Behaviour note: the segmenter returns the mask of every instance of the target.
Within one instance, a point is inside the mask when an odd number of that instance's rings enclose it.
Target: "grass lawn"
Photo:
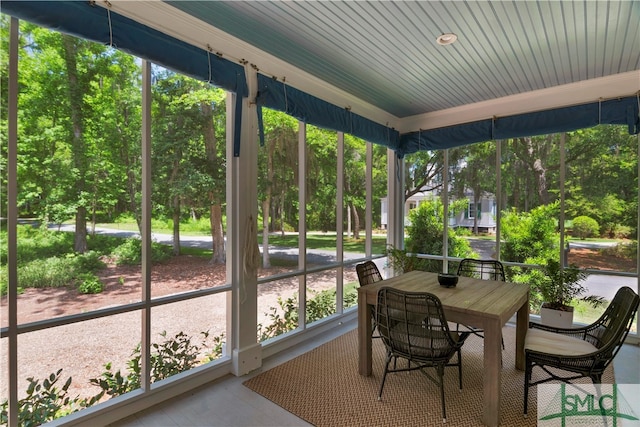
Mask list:
[[[335,250],[336,246],[336,233],[331,233],[312,232],[307,234],[307,249]],[[298,233],[288,233],[285,235],[273,234],[269,236],[269,244],[280,247],[298,247]],[[364,244],[365,246],[364,232],[361,232],[361,238],[357,240],[345,237],[343,244],[345,252],[365,253]],[[118,223],[102,223],[95,225],[99,227],[118,230],[131,231],[139,231],[135,222],[120,222]],[[372,239],[372,250],[374,254],[382,254],[386,252],[386,236],[382,235],[374,235]],[[173,234],[172,229],[166,227],[161,223],[153,222],[152,229],[154,233],[167,234]],[[180,235],[209,235],[208,231],[189,229],[185,229],[181,226]],[[262,242],[261,233],[258,237],[258,243]]]

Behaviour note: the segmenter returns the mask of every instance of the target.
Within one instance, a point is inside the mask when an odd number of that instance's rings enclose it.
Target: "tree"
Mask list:
[[[459,162],[459,168],[456,168],[453,178],[453,193],[457,195],[459,199],[463,199],[467,189],[471,189],[473,196],[473,206],[478,207],[483,194],[488,193],[495,193],[496,183],[495,166],[496,151],[494,142],[488,142],[471,145],[462,150],[463,157]],[[478,224],[479,214],[474,215],[473,233],[478,235]]]
[[[298,151],[298,136],[297,132],[298,122],[294,118],[283,113],[268,109],[263,109],[263,118],[265,134],[265,148],[260,151],[259,160],[259,198],[261,202],[262,213],[263,251],[263,268],[270,268],[270,262],[268,246],[269,242],[269,232],[276,229],[278,222],[280,231],[284,235],[286,222],[291,222],[291,218],[296,218],[295,222],[297,227],[297,212],[289,212],[289,220],[287,220],[287,205],[297,206],[297,191],[293,195],[290,189],[298,189],[297,181],[298,173],[297,161]]]
[[[213,250],[212,262],[221,262],[225,259],[222,223],[222,209],[223,197],[226,192],[226,184],[224,178],[224,163],[219,159],[218,139],[225,141],[224,137],[218,138],[215,124],[224,110],[224,92],[210,87],[205,83],[165,70],[156,69],[153,89],[154,103],[154,118],[152,131],[154,170],[154,197],[157,209],[170,217],[173,225],[173,253],[177,256],[180,252],[180,223],[185,213],[205,208],[210,216]]]
[[[361,213],[364,214],[364,210],[366,205],[366,189],[363,183],[365,182],[366,162],[365,149],[366,151],[366,142],[350,135],[345,135],[344,170],[344,195],[348,218],[353,233],[352,237],[359,240],[361,227],[360,223]]]
[[[559,255],[559,239],[556,233],[556,219],[558,214],[559,204],[558,202],[547,205],[541,205],[527,212],[519,212],[514,208],[508,211],[503,212],[501,221],[502,239],[500,259],[511,262],[522,263],[530,262],[534,259],[547,259]]]
[[[410,211],[409,216],[410,224],[407,228],[407,238],[405,244],[406,251],[415,254],[422,254],[443,255],[444,217],[444,207],[440,198],[435,198],[421,203],[417,208]],[[474,255],[469,243],[459,232],[452,228],[447,228],[447,234],[448,256],[463,258]],[[426,260],[422,269],[437,272],[442,271],[441,261]],[[452,213],[458,212],[466,207],[466,201],[461,200],[450,203],[449,208]]]

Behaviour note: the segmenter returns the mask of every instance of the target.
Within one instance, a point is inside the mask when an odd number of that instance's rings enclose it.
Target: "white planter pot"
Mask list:
[[[541,323],[549,326],[561,328],[571,328],[573,324],[573,311],[565,311],[552,309],[541,307],[540,311]]]

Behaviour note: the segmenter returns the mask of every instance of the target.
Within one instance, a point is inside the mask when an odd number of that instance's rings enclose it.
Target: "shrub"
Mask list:
[[[141,263],[142,251],[142,241],[137,238],[129,238],[113,250],[112,254],[115,258],[118,265],[137,265]],[[163,262],[171,257],[171,247],[153,242],[151,243],[151,259],[153,263]]]
[[[572,232],[573,235],[583,240],[589,237],[598,235],[599,231],[599,226],[596,220],[587,216],[579,216],[573,219]]]
[[[79,276],[78,281],[78,289],[80,293],[87,294],[94,294],[101,293],[104,289],[104,285],[96,275],[92,273],[84,273]]]
[[[52,257],[44,259],[34,260],[28,263],[18,267],[18,276],[20,285],[25,288],[30,288],[63,287],[73,282],[76,276],[76,272],[74,266],[73,258],[66,258]]]
[[[277,300],[280,310],[276,307],[270,307],[270,312],[266,313],[272,321],[266,328],[261,324],[258,325],[258,336],[261,341],[280,335],[295,329],[299,323],[298,305],[297,294],[284,300],[279,296]],[[307,302],[307,310],[306,323],[312,323],[336,312],[336,293],[335,289],[327,289],[319,292]],[[352,286],[345,289],[344,298],[344,302],[345,308],[357,304],[357,287]]]
[[[222,336],[214,338],[215,345],[214,350],[201,357],[201,351],[207,347],[208,332],[202,332],[203,339],[199,345],[192,344],[192,339],[183,332],[179,332],[172,338],[166,338],[166,331],[160,334],[165,340],[160,343],[151,344],[150,370],[152,383],[158,381],[187,370],[207,361],[212,360],[220,355],[224,344]],[[92,398],[94,401],[106,394],[113,397],[138,389],[141,385],[141,350],[139,344],[132,353],[132,357],[127,364],[127,372],[124,376],[120,370],[113,372],[111,363],[105,364],[103,373],[97,378],[90,379],[90,383],[100,388],[101,392]]]
[[[444,207],[440,199],[423,201],[419,207],[410,211],[409,215],[409,219],[411,223],[407,228],[407,235],[406,248],[408,252],[418,254],[443,255],[444,217]],[[460,234],[464,231],[449,228],[447,237],[448,241],[448,255],[450,256],[463,258],[467,256],[471,256],[473,252],[468,241]],[[455,212],[459,211],[463,205],[466,206],[466,201],[462,200],[450,204],[450,211]]]
[[[97,253],[90,251],[83,255],[77,254],[68,254],[63,257],[51,257],[43,259],[38,259],[19,265],[18,270],[19,285],[23,288],[32,288],[63,287],[72,284],[84,273],[96,271],[104,266]]]
[[[441,271],[441,261],[422,258],[410,254],[405,250],[396,248],[391,245],[389,245],[387,249],[388,264],[396,273],[405,273],[416,270],[437,272]]]
[[[546,259],[553,256],[554,252],[558,252],[559,238],[556,233],[556,219],[559,206],[557,202],[552,204],[539,206],[527,212],[518,213],[515,209],[503,213],[501,221],[501,233],[503,241],[500,247],[501,259],[519,263],[523,263],[529,258],[537,258]]]
[[[58,388],[57,384],[63,369],[59,369],[56,373],[52,373],[49,377],[44,379],[42,383],[32,377],[26,378],[29,383],[27,390],[26,397],[18,401],[18,425],[28,427],[40,425],[83,408],[95,404],[102,396],[101,394],[88,400],[77,397],[73,398],[68,396],[68,390],[72,381],[72,377],[69,377],[61,388]],[[8,400],[4,400],[0,405],[0,423],[7,426],[8,420]]]
[[[628,243],[618,243],[617,245],[600,249],[599,252],[604,255],[614,256],[615,257],[634,260],[637,256],[637,241],[632,241]]]
[[[36,228],[26,225],[19,225],[17,228],[17,238],[19,242],[17,249],[16,260],[20,263],[28,262],[33,260],[57,256],[64,254],[73,252],[73,233],[59,232],[55,232],[40,228]],[[4,265],[7,261],[7,251],[0,251],[0,262]],[[6,242],[6,231],[0,232],[0,240]]]
[[[89,251],[85,253],[80,255],[76,255],[75,266],[78,271],[83,271],[94,272],[99,270],[105,267],[105,263],[100,259],[100,254],[95,251]]]

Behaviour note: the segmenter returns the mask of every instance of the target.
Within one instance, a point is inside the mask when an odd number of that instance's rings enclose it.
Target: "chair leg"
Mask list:
[[[529,385],[531,380],[532,372],[532,365],[530,361],[526,360],[525,376],[524,385],[524,417],[526,418],[527,417],[528,405],[528,401]]]
[[[459,383],[459,388],[461,391],[463,387],[462,384],[462,370],[461,349],[458,349],[457,353],[458,357],[458,363]]]
[[[390,351],[389,353],[388,351],[385,365],[382,379],[379,391],[378,401],[382,399],[383,388],[385,383],[389,368],[389,365],[393,357]],[[395,362],[395,357],[394,359],[394,364]]]
[[[445,405],[444,382],[444,365],[441,364],[437,366],[437,370],[439,378],[439,382],[441,398],[442,412],[443,419],[443,423],[446,423],[446,409]]]

